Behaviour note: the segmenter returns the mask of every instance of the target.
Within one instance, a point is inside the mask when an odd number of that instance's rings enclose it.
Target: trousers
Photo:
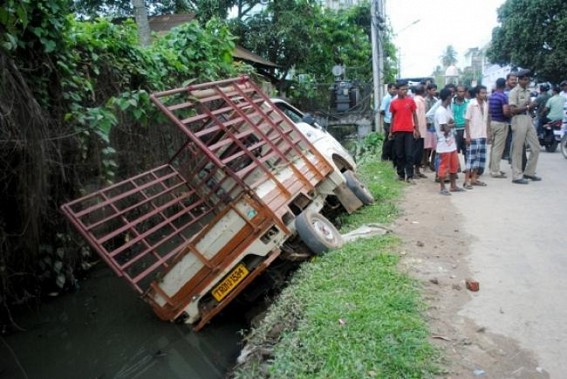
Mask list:
[[[413,132],[394,132],[394,143],[395,165],[399,178],[409,179],[414,177],[414,147],[415,143],[413,135]]]
[[[505,122],[492,121],[490,124],[490,128],[492,140],[492,146],[490,154],[489,163],[489,168],[491,173],[498,175],[500,172],[500,163],[505,146],[508,133],[508,124]]]
[[[539,143],[535,129],[532,125],[532,120],[530,116],[526,115],[517,115],[512,118],[512,130],[513,134],[512,145],[512,164],[513,180],[522,179],[524,174],[527,175],[534,176],[535,175],[540,149]],[[522,162],[524,151],[524,147],[526,142],[530,148],[530,152],[524,171],[522,168]]]

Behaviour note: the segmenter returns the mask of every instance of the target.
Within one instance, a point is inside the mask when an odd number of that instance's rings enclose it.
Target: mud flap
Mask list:
[[[347,187],[346,183],[343,183],[334,189],[334,193],[337,197],[345,209],[349,214],[353,212],[359,208],[363,206],[363,204],[359,198]]]

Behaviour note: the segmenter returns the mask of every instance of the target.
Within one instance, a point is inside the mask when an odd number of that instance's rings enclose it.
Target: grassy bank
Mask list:
[[[250,354],[246,363],[238,367],[232,375],[237,378],[432,378],[437,371],[437,353],[429,342],[427,326],[422,316],[424,305],[420,299],[418,283],[397,271],[399,241],[394,235],[358,240],[303,265],[269,311],[264,321],[246,337]],[[400,197],[402,184],[396,181],[391,165],[381,163],[373,159],[361,165],[359,173],[375,196],[377,203],[344,218],[342,233],[366,223],[390,223],[398,214],[396,203]]]

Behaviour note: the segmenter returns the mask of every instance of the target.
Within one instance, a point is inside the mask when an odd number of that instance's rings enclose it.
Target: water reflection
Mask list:
[[[244,320],[234,320],[232,316],[220,317],[199,333],[195,333],[187,326],[168,323],[158,320],[148,305],[141,301],[129,287],[109,269],[102,267],[92,273],[89,279],[81,283],[81,288],[76,294],[59,297],[18,321],[28,332],[5,336],[0,344],[0,378],[117,378],[176,378],[207,379],[222,378],[235,361],[240,349],[239,330],[245,327]]]

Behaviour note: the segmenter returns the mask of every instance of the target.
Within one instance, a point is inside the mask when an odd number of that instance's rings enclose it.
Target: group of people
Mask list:
[[[399,179],[415,185],[415,179],[427,177],[422,171],[428,168],[436,173],[436,179],[440,184],[440,194],[445,195],[472,189],[476,186],[487,186],[480,178],[485,172],[487,157],[487,145],[491,144],[488,168],[490,177],[507,178],[506,174],[500,169],[501,159],[508,159],[512,167],[512,183],[523,184],[541,180],[536,171],[540,148],[536,129],[533,125],[532,113],[537,110],[540,128],[544,123],[563,116],[563,110],[567,96],[567,81],[560,84],[565,87],[562,95],[559,87],[553,87],[553,96],[545,96],[550,87],[540,86],[541,94],[533,101],[528,87],[530,80],[530,70],[520,70],[498,79],[490,96],[486,87],[482,85],[469,89],[462,85],[448,84],[439,91],[435,83],[422,83],[410,89],[407,82],[398,82],[387,86],[388,93],[383,99],[380,111],[386,136],[383,146],[382,160],[392,160]],[[463,186],[457,185],[458,172],[463,172],[464,177]],[[460,166],[459,153],[464,155],[464,168]],[[444,184],[450,182],[448,189]]]

